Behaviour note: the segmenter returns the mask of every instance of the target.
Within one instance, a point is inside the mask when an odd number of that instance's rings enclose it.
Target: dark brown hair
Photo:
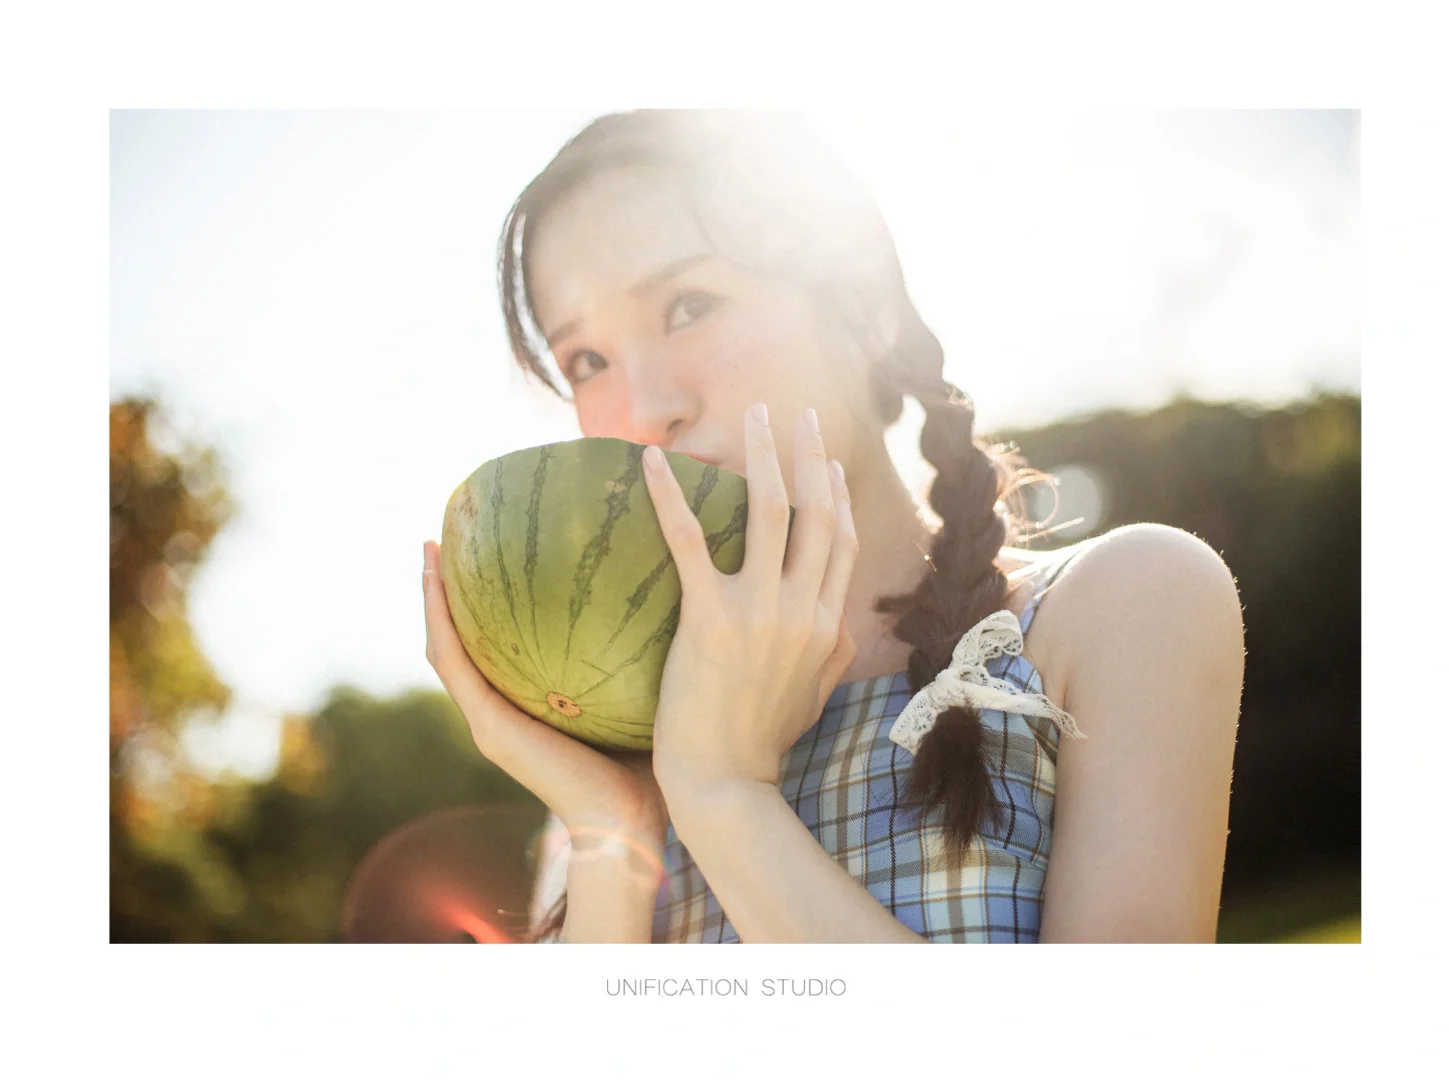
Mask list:
[[[973,403],[943,378],[943,349],[910,300],[892,239],[872,196],[796,114],[777,112],[643,110],[599,117],[571,139],[519,196],[506,218],[498,249],[499,286],[516,362],[563,399],[566,395],[547,370],[548,351],[532,318],[527,266],[528,232],[559,198],[598,172],[627,165],[663,168],[682,185],[703,234],[736,263],[804,285],[814,294],[821,317],[853,337],[871,360],[871,393],[880,418],[888,425],[900,416],[907,393],[919,401],[925,417],[920,439],[922,454],[938,473],[929,491],[929,503],[941,521],[921,582],[912,593],[878,598],[876,611],[898,615],[893,634],[913,647],[907,674],[913,694],[925,686],[948,664],[955,644],[973,624],[1004,605],[1008,584],[998,562],[1002,546],[1024,539],[1020,489],[1042,475],[1026,469],[1014,447],[992,446],[975,436]],[[1001,808],[990,783],[980,716],[970,707],[954,707],[942,714],[917,750],[904,799],[923,814],[938,812],[948,843],[959,855],[988,820],[998,821]],[[534,935],[550,934],[562,924],[563,898]]]

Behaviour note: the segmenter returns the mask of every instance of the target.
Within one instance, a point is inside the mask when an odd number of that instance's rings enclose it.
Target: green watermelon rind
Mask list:
[[[444,515],[440,569],[453,620],[468,655],[493,686],[523,712],[600,749],[649,750],[663,667],[677,624],[681,591],[678,574],[665,542],[641,471],[644,446],[619,439],[593,437],[519,450],[484,463],[453,492]],[[665,457],[709,539],[712,560],[722,573],[735,574],[743,563],[748,510],[745,477],[668,450]],[[581,712],[572,718],[549,703],[549,693],[569,698]],[[549,557],[550,543],[571,552],[568,563]]]

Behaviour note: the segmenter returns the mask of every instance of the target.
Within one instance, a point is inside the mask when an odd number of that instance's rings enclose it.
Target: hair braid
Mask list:
[[[1013,458],[976,440],[974,406],[968,397],[942,378],[943,356],[939,341],[918,318],[900,346],[876,368],[878,392],[893,395],[897,413],[901,394],[911,393],[926,412],[920,442],[923,457],[938,471],[929,493],[930,504],[942,522],[929,555],[930,569],[913,592],[878,599],[876,611],[899,614],[894,635],[914,647],[907,666],[912,694],[921,691],[949,664],[954,646],[972,625],[1004,605],[1008,583],[998,564],[999,551],[1013,534],[1011,522],[997,505],[1011,488]],[[999,820],[1001,807],[991,785],[980,713],[969,705],[945,709],[920,744],[908,780],[904,801],[924,814],[939,808],[948,843],[963,850],[987,820]]]

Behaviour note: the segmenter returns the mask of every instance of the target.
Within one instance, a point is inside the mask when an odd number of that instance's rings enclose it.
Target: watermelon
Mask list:
[[[598,748],[650,749],[664,663],[679,622],[682,592],[678,573],[662,534],[641,469],[644,446],[619,439],[591,437],[516,451],[484,463],[453,493],[447,504],[440,546],[440,570],[455,626],[469,656],[489,682],[520,710]],[[746,481],[739,474],[666,450],[666,458],[706,536],[713,561],[723,573],[736,573],[743,564],[747,515]]]

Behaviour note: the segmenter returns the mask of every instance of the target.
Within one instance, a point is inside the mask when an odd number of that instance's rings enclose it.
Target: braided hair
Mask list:
[[[976,437],[974,404],[945,378],[943,349],[907,295],[898,256],[874,198],[798,119],[786,113],[643,110],[600,117],[574,136],[518,197],[505,220],[498,247],[499,287],[510,340],[518,366],[567,401],[547,370],[548,351],[531,319],[525,223],[538,222],[556,201],[594,175],[609,168],[648,165],[670,168],[685,188],[701,231],[745,264],[811,288],[823,316],[879,357],[869,361],[871,400],[887,427],[901,416],[906,394],[918,400],[925,416],[920,442],[923,457],[938,471],[927,498],[942,523],[932,542],[927,570],[913,592],[878,598],[875,611],[896,616],[893,635],[912,647],[907,678],[915,694],[949,664],[955,644],[975,623],[1004,605],[1008,583],[999,563],[1001,547],[1024,538],[1019,489],[1044,475],[1027,469],[1013,446],[993,446]],[[916,751],[904,799],[924,816],[938,812],[948,847],[959,855],[988,821],[1001,821],[987,766],[985,733],[976,709],[958,705],[941,714]],[[563,896],[531,936],[535,941],[561,928],[566,901]],[[876,314],[883,307],[894,310],[892,340],[883,342]]]
[[[906,673],[912,694],[919,692],[949,665],[955,645],[972,626],[1005,604],[1009,584],[998,560],[1003,547],[1021,538],[1023,517],[1017,492],[1039,474],[1027,469],[1013,446],[993,446],[975,437],[975,405],[968,396],[943,378],[944,354],[936,336],[917,317],[889,358],[874,369],[873,390],[887,417],[900,412],[905,393],[917,398],[925,416],[920,438],[922,455],[938,472],[928,492],[930,506],[943,523],[932,541],[926,572],[913,592],[878,598],[876,611],[897,615],[894,636],[913,647]],[[987,821],[1000,825],[1001,806],[993,791],[986,760],[985,732],[977,709],[963,704],[943,710],[916,750],[903,801],[924,814],[939,810],[946,844],[962,852]]]

